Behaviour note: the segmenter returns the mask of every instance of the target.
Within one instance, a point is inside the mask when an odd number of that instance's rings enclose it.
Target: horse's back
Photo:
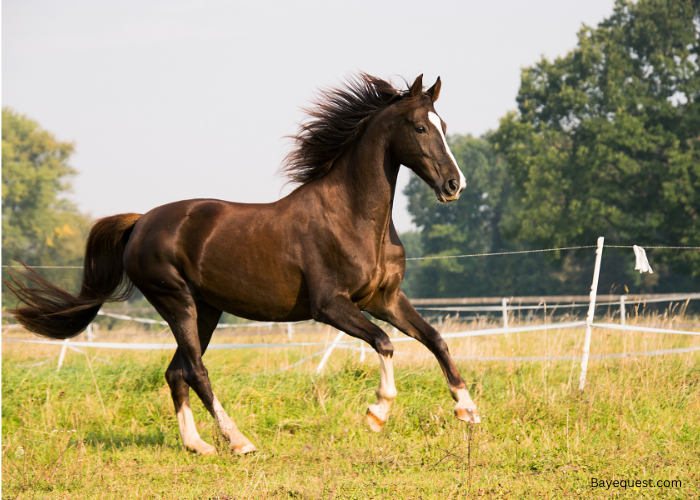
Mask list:
[[[299,264],[299,249],[290,235],[279,229],[285,222],[276,204],[243,204],[210,199],[196,199],[177,202],[155,208],[141,217],[134,228],[125,252],[125,268],[129,277],[144,294],[165,293],[171,289],[185,286],[201,299],[227,312],[252,319],[273,320],[303,319],[309,316],[308,295]]]

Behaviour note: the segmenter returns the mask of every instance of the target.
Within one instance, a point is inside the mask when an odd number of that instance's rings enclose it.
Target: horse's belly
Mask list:
[[[266,275],[259,273],[248,273],[244,270],[237,270],[221,271],[216,277],[202,280],[202,286],[200,292],[208,302],[227,313],[240,317],[258,321],[299,321],[311,319],[311,310],[307,287],[301,275],[296,276],[286,276],[282,273],[275,273]]]

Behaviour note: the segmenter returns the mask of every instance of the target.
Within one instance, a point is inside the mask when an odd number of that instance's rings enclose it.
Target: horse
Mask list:
[[[315,319],[368,343],[378,353],[380,372],[377,401],[367,407],[366,422],[372,431],[381,432],[397,394],[393,371],[393,346],[388,334],[364,315],[363,311],[421,342],[437,358],[454,401],[456,418],[473,424],[481,421],[476,407],[441,335],[415,311],[400,287],[405,271],[405,252],[391,218],[399,166],[408,167],[432,188],[439,203],[456,201],[467,183],[446,141],[446,126],[433,107],[441,91],[440,77],[426,92],[420,75],[404,91],[379,78],[360,72],[339,85],[319,92],[294,138],[295,147],[287,156],[281,168],[297,186],[288,196],[269,204],[246,204],[210,199],[194,199],[162,205],[144,214],[126,213],[97,220],[87,238],[81,290],[74,295],[53,284],[26,266],[6,283],[24,305],[12,311],[17,321],[32,332],[55,339],[72,338],[87,328],[105,302],[126,300],[135,286],[170,326],[178,347],[164,375],[171,391],[183,445],[198,454],[215,454],[217,449],[200,438],[189,402],[190,387],[206,406],[234,453],[245,454],[257,449],[239,430],[215,396],[202,358],[223,311],[249,320],[283,322]]]

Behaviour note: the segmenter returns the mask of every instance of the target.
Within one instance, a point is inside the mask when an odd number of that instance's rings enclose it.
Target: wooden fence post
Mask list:
[[[620,298],[620,311],[621,325],[625,325],[626,323],[626,314],[625,303],[627,296],[625,295],[621,295]],[[625,333],[624,329],[622,333]]]

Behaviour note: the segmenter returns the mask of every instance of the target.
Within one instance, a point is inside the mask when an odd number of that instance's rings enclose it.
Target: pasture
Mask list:
[[[183,449],[169,391],[163,375],[173,351],[124,351],[88,348],[85,355],[69,351],[60,373],[55,370],[60,347],[3,342],[2,356],[2,498],[180,498],[184,499],[323,498],[447,499],[452,498],[692,498],[700,494],[700,352],[590,361],[586,392],[577,391],[578,361],[508,362],[456,360],[482,416],[482,425],[470,425],[453,418],[453,403],[437,363],[418,342],[396,343],[396,383],[399,394],[382,434],[371,433],[363,420],[368,403],[374,402],[379,372],[376,353],[368,350],[365,363],[354,350],[335,350],[321,376],[312,376],[320,356],[285,371],[278,371],[320,350],[316,347],[208,351],[204,357],[214,389],[229,414],[260,452],[240,457],[230,452],[198,398],[191,399],[200,435],[218,448],[218,456],[199,457]],[[458,356],[561,356],[580,354],[584,328],[448,340],[452,354]],[[594,330],[591,354],[647,351],[700,345],[700,337]],[[99,341],[172,342],[169,330],[156,333],[132,327],[102,332]],[[261,342],[260,332],[267,342],[285,342],[287,332],[281,330],[216,333],[212,342]],[[601,481],[653,479],[654,487],[626,488],[591,488],[591,478]],[[294,341],[324,341],[335,334],[314,324],[296,331]],[[642,315],[628,322],[669,328],[668,316]],[[698,318],[678,318],[669,326],[698,331]],[[441,332],[489,326],[484,323],[444,323]],[[657,481],[681,481],[681,486],[655,487]],[[3,337],[32,338],[27,334],[9,331]]]

